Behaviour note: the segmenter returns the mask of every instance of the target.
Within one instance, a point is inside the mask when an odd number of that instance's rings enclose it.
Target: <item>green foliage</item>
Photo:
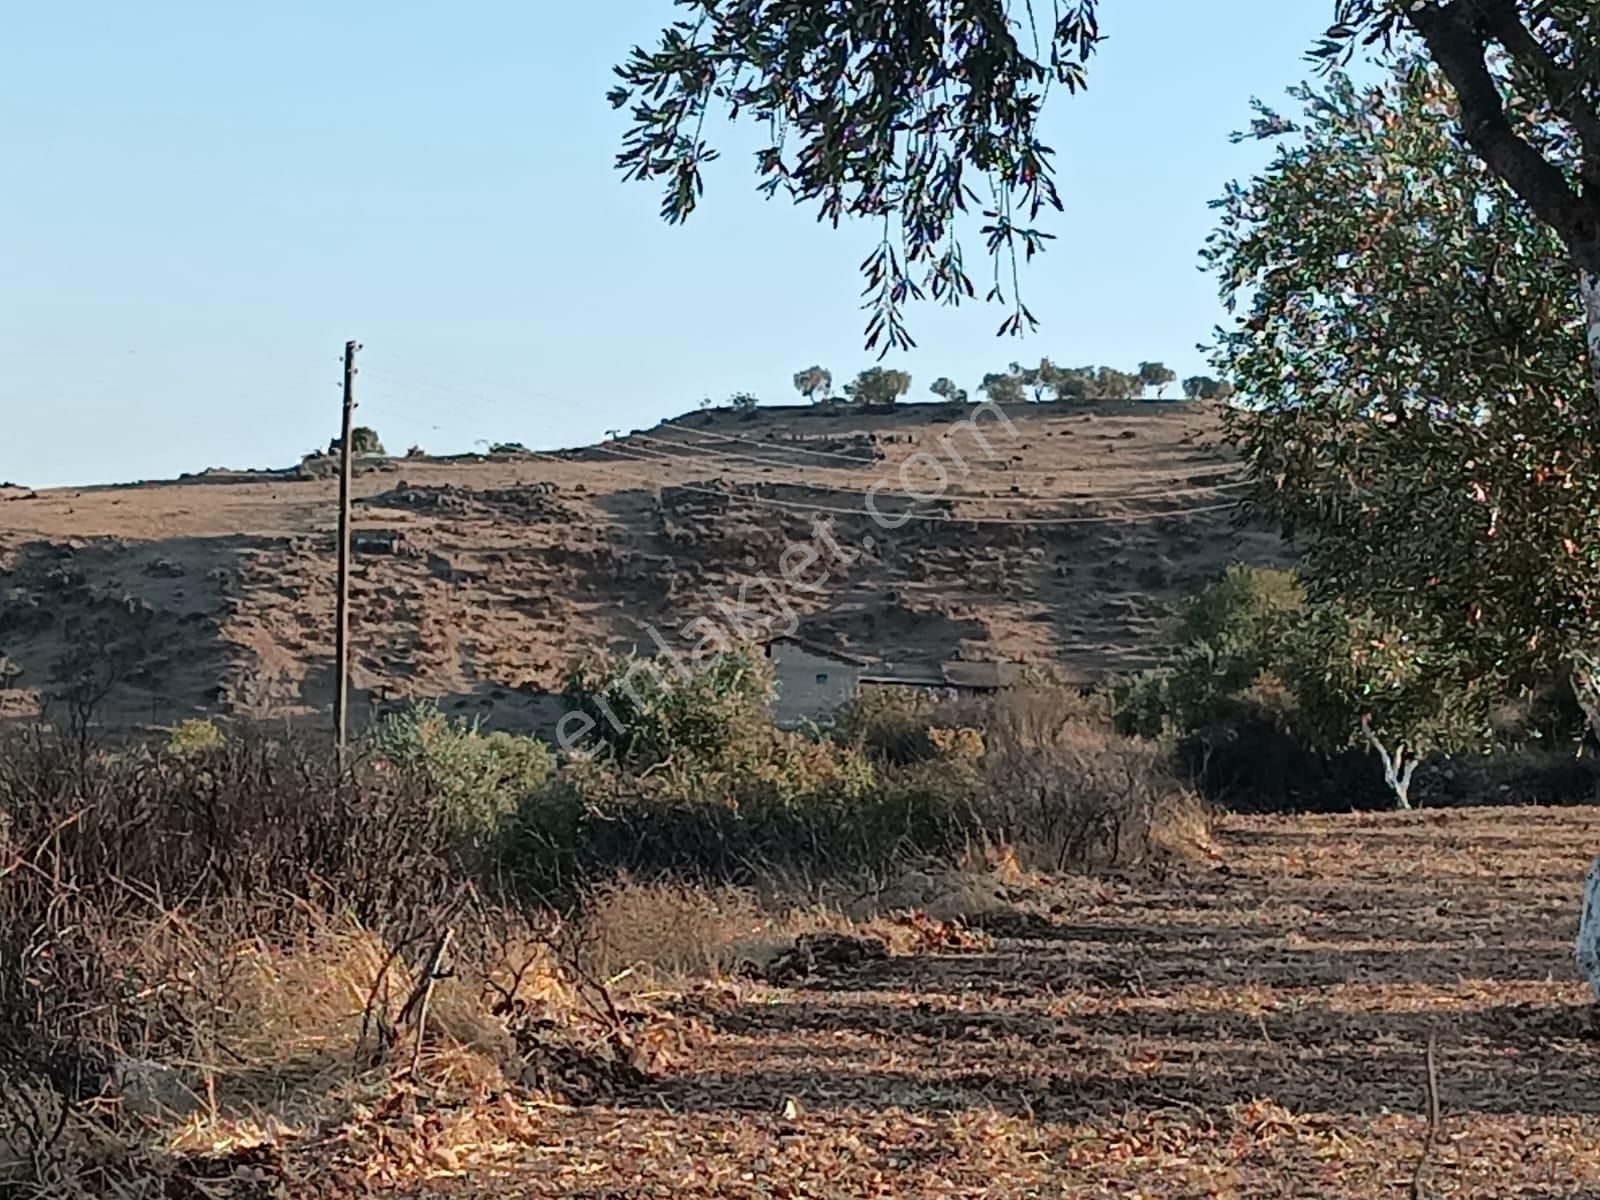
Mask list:
[[[1235,393],[1233,385],[1226,381],[1221,381],[1209,376],[1194,376],[1183,380],[1182,387],[1185,398],[1191,400],[1214,400],[1225,401],[1232,398]]]
[[[761,192],[812,205],[836,227],[845,216],[867,219],[884,232],[861,266],[867,283],[867,346],[911,347],[902,310],[914,298],[956,303],[976,293],[960,247],[960,217],[981,193],[994,195],[980,228],[996,267],[1038,253],[1050,236],[1032,224],[1045,209],[1060,208],[1050,149],[1038,139],[1038,125],[1052,84],[1074,93],[1086,84],[1086,62],[1098,44],[1098,0],[1053,0],[1048,13],[1023,0],[825,0],[803,5],[784,0],[678,0],[690,12],[663,31],[655,50],[637,45],[617,71],[622,83],[609,94],[614,107],[632,106],[618,165],[628,179],[666,182],[661,214],[672,223],[688,218],[703,189],[702,167],[718,153],[703,137],[708,115],[753,120],[767,135],[755,157]],[[1312,53],[1331,68],[1362,47],[1424,46],[1465,104],[1464,140],[1562,240],[1585,274],[1600,276],[1600,37],[1591,0],[1334,0],[1334,22]],[[987,297],[1013,306],[1000,332],[1018,333],[1037,325],[1019,296],[1004,293],[999,269]],[[1599,310],[1592,333],[1600,344]]]
[[[1016,363],[1011,364],[1011,372],[1021,387],[1029,391],[1034,402],[1042,402],[1055,387],[1063,372],[1047,358],[1042,358],[1038,367],[1028,368]]]
[[[569,756],[551,786],[525,799],[507,843],[507,863],[528,887],[565,890],[576,882],[621,870],[650,874],[668,872],[715,878],[747,878],[759,868],[779,865],[816,870],[880,867],[909,846],[931,853],[954,846],[953,799],[923,790],[901,788],[880,777],[869,757],[856,747],[777,730],[770,719],[772,680],[765,659],[748,651],[720,654],[678,674],[660,661],[619,655],[580,664],[568,679],[567,698],[572,711],[595,722],[591,735],[599,753]]]
[[[1013,375],[1008,373],[989,373],[984,376],[979,388],[987,397],[990,402],[1002,405],[1024,403],[1026,396],[1022,383]]]
[[[1489,709],[1497,693],[1474,674],[1470,660],[1439,643],[1404,634],[1367,612],[1309,600],[1292,572],[1236,566],[1186,604],[1174,632],[1175,650],[1165,667],[1126,680],[1115,689],[1117,722],[1122,731],[1147,735],[1185,735],[1227,728],[1272,726],[1326,756],[1357,746],[1375,751],[1384,764],[1386,777],[1403,806],[1411,777],[1405,766],[1433,753],[1486,750],[1494,738]]]
[[[1126,732],[1153,737],[1172,732],[1185,733],[1237,717],[1251,703],[1245,694],[1267,675],[1281,668],[1284,649],[1303,613],[1304,592],[1293,572],[1236,565],[1229,567],[1223,578],[1187,600],[1174,628],[1174,654],[1165,666],[1121,682],[1115,691],[1118,726]]]
[[[1346,612],[1334,605],[1312,609],[1297,626],[1284,658],[1285,677],[1296,698],[1297,728],[1312,741],[1330,750],[1369,745],[1391,755],[1403,748],[1410,756],[1489,750],[1492,742],[1489,707],[1492,696],[1465,657],[1403,633],[1370,614]]]
[[[1410,28],[1459,97],[1464,110],[1462,130],[1466,145],[1516,192],[1529,211],[1563,240],[1580,269],[1593,276],[1600,275],[1600,198],[1594,186],[1600,172],[1600,30],[1591,0],[1481,0],[1477,2],[1393,4],[1385,0],[1336,0],[1334,24],[1313,54],[1329,64],[1344,62],[1356,44],[1389,46],[1397,33]]]
[[[793,380],[795,388],[809,401],[815,403],[828,399],[832,391],[832,376],[830,370],[815,365],[795,373]]]
[[[891,406],[910,389],[912,377],[904,371],[874,367],[861,372],[854,381],[845,385],[844,392],[853,402],[867,406]]]
[[[881,777],[856,750],[774,731],[766,758],[739,768],[664,769],[646,774],[624,771],[604,760],[573,761],[564,765],[555,784],[523,805],[507,848],[507,864],[524,886],[538,892],[562,892],[621,871],[644,876],[675,875],[717,881],[747,881],[773,869],[820,875],[882,870],[901,856],[956,854],[966,837],[958,797],[923,780]]]
[[[386,451],[377,433],[373,428],[365,426],[356,426],[351,431],[351,441],[352,453],[358,455],[384,455]],[[335,438],[330,441],[328,452],[329,456],[341,453],[341,439]]]
[[[946,377],[940,377],[930,387],[930,392],[939,397],[947,403],[954,405],[965,405],[968,401],[968,393]]]
[[[418,776],[426,782],[438,806],[438,815],[451,834],[484,845],[507,815],[516,811],[525,798],[538,792],[550,775],[555,760],[551,750],[539,740],[502,733],[484,733],[474,724],[451,718],[430,702],[419,702],[383,720],[370,735],[370,748],[375,758],[401,773]]]
[[[1055,0],[1042,8],[1016,0],[973,0],[954,6],[939,0],[829,0],[804,5],[778,0],[731,4],[710,0],[680,0],[686,12],[662,34],[656,48],[635,47],[617,71],[621,81],[609,99],[632,112],[617,165],[628,179],[664,183],[663,218],[678,223],[693,213],[703,188],[702,167],[718,155],[703,137],[707,116],[751,119],[768,140],[755,154],[761,192],[816,206],[819,216],[837,225],[843,217],[863,218],[886,232],[865,261],[868,347],[909,348],[913,343],[904,323],[905,304],[925,297],[952,305],[976,294],[961,247],[962,215],[979,190],[987,198],[980,231],[992,255],[1013,265],[1043,249],[1049,235],[1034,224],[1043,212],[1060,209],[1051,150],[1040,140],[1036,120],[1050,87],[1076,92],[1085,83],[1085,63],[1099,40],[1093,0]],[[1012,307],[1001,330],[1019,332],[1036,324],[1024,303],[995,284],[986,297]]]
[[[931,694],[908,688],[867,688],[836,715],[834,734],[842,742],[860,747],[876,761],[898,765],[929,761],[940,756],[930,737],[930,730],[941,724],[937,716],[940,706]]]
[[[220,749],[226,745],[226,739],[221,729],[209,719],[193,718],[178,723],[170,729],[165,747],[166,754],[175,757],[184,758],[201,756]]]
[[[1049,398],[1062,402],[1114,401],[1131,399],[1137,396],[1144,385],[1139,374],[1121,371],[1107,366],[1059,367],[1045,357],[1036,368],[1012,363],[1007,373],[985,375],[981,389],[994,401],[1000,403],[1020,403],[1030,398],[1036,403]],[[1150,371],[1151,386],[1165,387],[1172,379],[1157,380],[1159,373],[1167,370],[1159,364],[1144,364]]]
[[[741,391],[730,395],[726,406],[737,412],[744,413],[753,413],[760,403],[759,399],[752,393]]]
[[[1264,111],[1257,126],[1280,143],[1271,167],[1247,185],[1231,185],[1219,206],[1224,218],[1206,253],[1231,304],[1245,304],[1245,318],[1219,335],[1216,361],[1252,400],[1228,416],[1257,486],[1255,506],[1297,542],[1312,593],[1404,635],[1396,645],[1427,645],[1436,661],[1395,678],[1464,674],[1499,687],[1537,683],[1562,670],[1574,654],[1600,642],[1600,541],[1592,535],[1600,506],[1600,405],[1589,386],[1579,298],[1565,248],[1464,146],[1454,95],[1436,73],[1415,65],[1369,90],[1336,75],[1324,90],[1296,89],[1305,112],[1298,126]]]
[[[1139,365],[1136,376],[1140,388],[1146,390],[1155,388],[1158,398],[1164,395],[1165,389],[1177,380],[1177,374],[1160,362],[1144,362]]]
[[[588,720],[595,748],[624,769],[643,770],[672,760],[723,761],[736,757],[771,727],[766,710],[775,692],[770,666],[757,650],[751,648],[719,653],[694,666],[632,655],[606,655],[582,661],[569,673],[563,694],[569,710]]]

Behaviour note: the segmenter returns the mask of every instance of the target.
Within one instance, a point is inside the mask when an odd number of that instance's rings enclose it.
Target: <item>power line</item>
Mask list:
[[[947,514],[923,513],[900,510],[878,514],[883,517],[965,525],[1044,526],[1113,523],[1134,523],[1232,510],[1240,506],[1239,500],[1220,504],[1142,514],[1112,514],[1050,518],[959,517]],[[669,482],[665,486],[692,493],[708,495],[727,501],[739,501],[759,507],[857,516],[873,514],[862,509],[753,496],[690,484],[674,484]],[[570,466],[580,465],[609,472],[652,488],[663,487],[662,481],[634,473],[607,463],[581,462],[537,451],[527,451],[527,455]],[[652,464],[659,460],[642,459],[601,447],[594,450],[623,458],[627,461]],[[868,493],[855,493],[866,497]]]
[[[1164,498],[1168,496],[1191,494],[1213,494],[1223,490],[1248,486],[1251,481],[1243,479],[1219,484],[1191,486],[1166,486],[1149,490],[1114,494],[1092,493],[1043,497],[963,492],[946,495],[974,502],[1026,503],[1065,502],[1114,502]],[[696,451],[707,458],[754,463],[791,471],[843,471],[843,468],[800,466],[760,457],[713,450]],[[682,446],[679,443],[642,434],[633,434],[619,442],[641,441],[663,446]],[[808,483],[808,486],[840,491],[859,491],[859,489],[823,483]],[[657,461],[672,461],[683,457],[654,451],[660,456]],[[860,468],[871,468],[876,463],[860,462]],[[1051,473],[1048,478],[1056,478],[1062,473]]]

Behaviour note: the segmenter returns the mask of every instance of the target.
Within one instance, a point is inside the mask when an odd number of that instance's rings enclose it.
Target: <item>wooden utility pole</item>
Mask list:
[[[341,454],[338,533],[338,568],[336,615],[336,687],[334,705],[334,728],[336,748],[342,764],[347,746],[349,658],[349,612],[351,545],[351,498],[353,438],[355,355],[362,348],[355,340],[345,343],[340,450]]]

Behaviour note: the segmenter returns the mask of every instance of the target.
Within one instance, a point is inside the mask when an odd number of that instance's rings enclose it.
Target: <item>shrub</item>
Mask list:
[[[1175,650],[1168,664],[1120,683],[1114,691],[1118,727],[1126,733],[1151,736],[1185,732],[1253,711],[1245,694],[1281,659],[1283,645],[1305,603],[1303,589],[1291,571],[1231,565],[1221,580],[1202,590],[1185,604],[1174,629]]]
[[[176,757],[188,757],[207,754],[223,748],[226,741],[224,734],[211,720],[199,718],[182,721],[169,731],[165,749],[167,754]]]
[[[154,957],[140,920],[175,939],[188,927],[185,917],[167,918],[169,904],[188,912],[251,909],[250,920],[228,927],[235,948],[243,937],[271,939],[299,920],[302,911],[340,912],[376,931],[403,927],[450,892],[454,871],[449,843],[411,779],[359,769],[342,773],[329,755],[304,752],[300,747],[233,737],[205,755],[173,757],[136,748],[90,754],[37,731],[0,739],[0,859],[11,865],[0,873],[0,1050],[36,1056],[63,1053],[62,1072],[99,1074],[109,1054],[156,1049],[182,1057],[193,1046],[152,1044],[154,1026],[173,1038],[187,1036],[181,1022],[171,1026],[167,976],[185,964]]]
[[[1169,752],[1156,742],[1118,734],[1105,714],[1076,694],[1057,690],[1004,693],[993,705],[984,730],[983,773],[977,820],[989,839],[1014,846],[1029,864],[1055,870],[1141,860],[1158,851],[1179,851],[1208,837],[1209,818],[1204,804],[1172,774]]]
[[[622,871],[648,880],[670,875],[710,882],[748,882],[778,868],[830,875],[883,867],[900,854],[942,853],[961,841],[949,794],[880,775],[861,751],[770,729],[768,737],[733,764],[685,759],[635,773],[606,758],[567,761],[549,787],[525,800],[506,842],[504,861],[517,884],[527,892],[555,898]]]
[[[351,430],[351,441],[352,453],[358,455],[384,455],[386,451],[377,433],[372,427],[357,426]],[[329,444],[327,455],[334,456],[341,454],[341,438],[332,438]]]
[[[770,666],[757,649],[747,648],[720,653],[694,665],[631,655],[605,655],[580,662],[568,676],[563,695],[570,711],[584,719],[599,751],[626,769],[643,770],[671,760],[717,761],[755,746],[773,729],[767,710],[775,691]]]
[[[446,830],[476,846],[484,846],[494,836],[502,819],[516,811],[523,800],[546,784],[555,760],[549,748],[539,740],[497,732],[484,734],[476,724],[449,717],[430,702],[419,702],[381,722],[372,734],[371,747],[378,762],[421,778],[436,799],[438,813]]]
[[[908,688],[876,687],[864,690],[839,711],[834,728],[839,740],[858,745],[876,760],[893,765],[904,765],[932,760],[938,754],[928,735],[930,727],[936,722],[940,703],[932,694]]]
[[[586,896],[578,923],[584,938],[577,957],[583,969],[608,982],[629,971],[642,971],[653,977],[718,977],[731,973],[738,965],[738,946],[760,926],[764,919],[750,893],[727,887],[699,887],[672,880],[637,881],[624,878],[600,886]]]

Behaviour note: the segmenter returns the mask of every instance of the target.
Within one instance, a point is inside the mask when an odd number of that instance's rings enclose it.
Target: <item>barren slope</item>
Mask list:
[[[514,726],[549,714],[545,697],[573,656],[596,646],[652,647],[651,627],[676,642],[696,616],[728,623],[716,595],[733,603],[752,576],[780,582],[785,547],[809,541],[822,556],[774,599],[758,582],[743,589],[748,604],[782,620],[790,609],[808,636],[908,666],[958,657],[1052,663],[1087,676],[1150,662],[1172,601],[1234,560],[1276,562],[1283,552],[1272,535],[1235,527],[1230,456],[1216,446],[1217,414],[1202,405],[1013,408],[1014,434],[985,421],[991,458],[976,441],[942,408],[919,405],[884,413],[786,409],[695,414],[602,446],[550,456],[402,460],[367,466],[357,479],[356,682],[365,698],[431,697]],[[331,700],[336,483],[301,472],[249,476],[212,473],[183,481],[0,496],[0,649],[21,672],[0,695],[0,714],[33,712],[74,648],[109,664],[105,715],[118,722],[159,722],[198,712],[290,716],[320,712]],[[866,493],[878,484],[873,503],[895,529],[872,519]],[[815,520],[831,521],[826,542],[813,531]]]

